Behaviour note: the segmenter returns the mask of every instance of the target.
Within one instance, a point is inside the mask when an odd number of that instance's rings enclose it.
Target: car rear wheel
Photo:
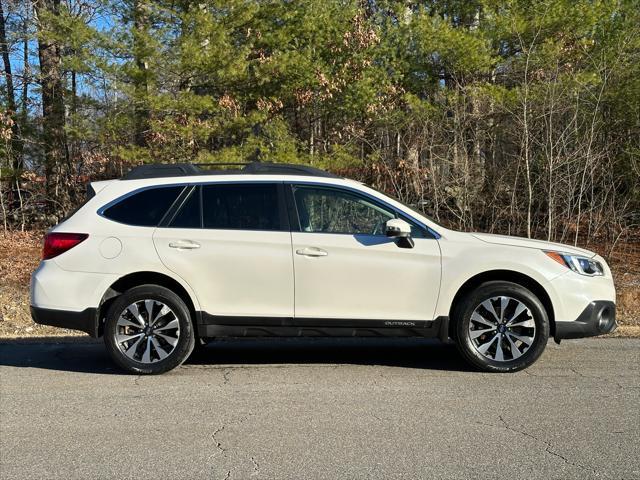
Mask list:
[[[167,288],[156,285],[143,285],[129,290],[115,300],[107,312],[105,328],[105,344],[110,355],[119,366],[131,373],[146,374],[157,374],[166,372],[182,364],[194,348],[195,338],[188,308],[180,297]]]
[[[492,281],[481,285],[473,291],[456,306],[454,314],[456,344],[463,357],[474,366],[484,371],[497,372],[509,372],[521,370],[534,363],[544,351],[549,337],[549,320],[545,308],[534,294],[523,286],[514,283],[501,281]]]

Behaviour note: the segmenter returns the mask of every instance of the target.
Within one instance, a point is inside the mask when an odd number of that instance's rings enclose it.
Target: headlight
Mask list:
[[[597,261],[587,257],[552,251],[545,251],[544,253],[550,258],[564,266],[569,268],[575,272],[587,276],[602,276],[604,273],[603,265]]]

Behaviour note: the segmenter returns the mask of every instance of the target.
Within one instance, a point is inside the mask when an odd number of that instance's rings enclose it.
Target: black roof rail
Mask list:
[[[272,174],[295,175],[314,176],[332,178],[340,178],[339,176],[312,166],[297,164],[276,163],[256,162],[252,162],[247,164],[242,170],[242,173],[251,174]]]
[[[247,163],[227,163],[193,164],[180,163],[174,164],[147,164],[134,167],[121,178],[127,180],[205,175],[256,174],[264,174],[299,175],[332,178],[341,178],[336,175],[308,165],[277,163],[255,162]],[[223,169],[213,170],[222,167],[241,167],[243,168]]]
[[[154,178],[171,177],[198,175],[202,174],[201,170],[196,166],[191,164],[147,164],[134,167],[127,173],[120,178],[124,180],[133,180]]]

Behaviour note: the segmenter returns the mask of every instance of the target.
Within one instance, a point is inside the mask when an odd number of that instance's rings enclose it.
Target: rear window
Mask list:
[[[281,230],[281,221],[279,213],[277,188],[276,184],[219,184],[202,186],[203,228],[218,229],[263,230]]]
[[[183,186],[171,186],[169,187],[159,187],[143,190],[127,197],[115,204],[105,209],[102,213],[105,217],[118,222],[130,225],[139,226],[157,226],[161,220],[183,189]]]

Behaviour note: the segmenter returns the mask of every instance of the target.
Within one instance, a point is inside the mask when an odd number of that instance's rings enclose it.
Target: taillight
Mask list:
[[[42,255],[42,259],[45,260],[53,258],[69,250],[88,238],[89,234],[79,233],[71,233],[53,232],[47,234],[45,237]]]

